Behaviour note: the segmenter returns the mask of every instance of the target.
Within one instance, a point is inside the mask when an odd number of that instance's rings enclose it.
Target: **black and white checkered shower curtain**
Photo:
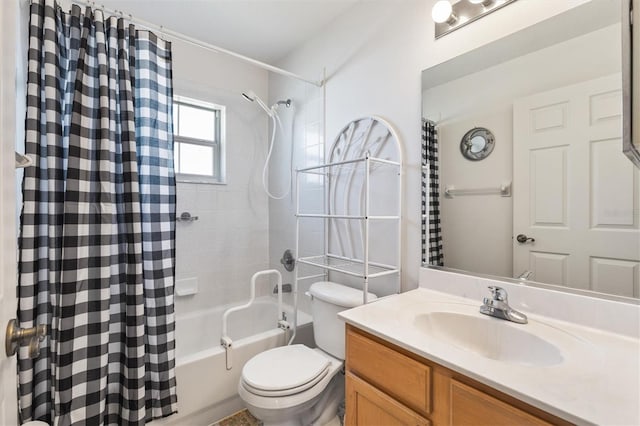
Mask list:
[[[105,18],[100,11],[83,10],[75,4],[67,14],[52,0],[32,0],[29,37],[26,133],[26,152],[36,164],[25,170],[19,258],[19,322],[23,328],[45,323],[49,329],[38,359],[30,360],[24,348],[19,351],[19,401],[22,420],[42,420],[57,425],[135,425],[176,412],[174,357],[175,180],[173,166],[171,45],[148,32],[136,30],[115,17]]]
[[[439,166],[437,129],[434,123],[423,118],[422,123],[422,186],[421,190],[422,194],[422,263],[442,266],[444,263],[441,222],[440,217],[439,184]]]

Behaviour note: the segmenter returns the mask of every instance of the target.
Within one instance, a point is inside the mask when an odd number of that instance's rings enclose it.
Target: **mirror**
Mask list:
[[[477,161],[482,160],[488,156],[493,150],[495,142],[495,138],[491,131],[485,128],[477,128],[477,127],[468,131],[462,138],[460,145],[461,154],[467,159],[473,161]]]
[[[623,152],[623,106],[627,92],[623,92],[622,39],[622,6],[619,0],[594,0],[424,71],[422,76],[423,118],[423,264],[461,271],[474,275],[504,277],[534,285],[549,285],[569,291],[585,291],[631,298],[640,298],[640,172]],[[482,161],[469,161],[460,155],[460,141],[469,130],[478,127],[489,128],[497,141],[491,154]],[[482,146],[471,142],[470,153]]]

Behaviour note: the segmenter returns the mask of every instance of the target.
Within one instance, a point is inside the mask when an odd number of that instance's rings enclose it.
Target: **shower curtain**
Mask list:
[[[45,323],[49,329],[37,359],[30,359],[25,348],[20,349],[18,360],[20,413],[22,421],[41,420],[57,425],[135,425],[176,412],[174,357],[175,180],[173,166],[171,45],[151,33],[137,30],[116,17],[105,18],[100,10],[83,12],[76,4],[67,14],[52,0],[32,0],[29,33],[26,133],[26,152],[34,161],[35,166],[25,169],[19,255],[18,318],[22,328]]]
[[[434,123],[426,119],[422,119],[422,126],[422,218],[422,264],[426,263],[428,259],[428,264],[443,266],[444,260],[440,214],[439,189],[439,166],[437,129]]]

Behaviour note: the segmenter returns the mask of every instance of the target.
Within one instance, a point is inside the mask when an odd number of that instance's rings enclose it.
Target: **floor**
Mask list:
[[[254,417],[245,409],[233,415],[223,419],[216,423],[211,426],[259,426],[263,424],[260,421]]]
[[[218,422],[209,426],[260,426],[263,424],[259,420],[254,417],[246,409],[221,420]],[[337,415],[334,419],[324,426],[342,426],[343,422]],[[342,413],[338,416],[344,416],[344,408],[341,407]]]

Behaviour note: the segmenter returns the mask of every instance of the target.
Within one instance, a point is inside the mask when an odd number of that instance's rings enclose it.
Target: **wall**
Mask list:
[[[501,276],[512,276],[512,198],[492,195],[457,196],[450,198],[441,196],[441,212],[444,258],[445,266],[453,268]],[[498,110],[482,111],[472,116],[439,126],[441,185],[441,194],[446,186],[451,185],[460,189],[470,188],[495,187],[512,181],[512,116],[510,108],[503,108]],[[486,127],[494,134],[496,142],[493,152],[483,161],[468,161],[460,154],[459,143],[465,133],[475,127]]]
[[[199,218],[197,222],[176,223],[176,292],[197,279],[198,293],[190,296],[176,297],[176,314],[242,301],[249,297],[251,275],[268,267],[269,229],[268,201],[262,189],[261,174],[267,147],[268,117],[259,107],[243,99],[241,93],[250,89],[264,99],[268,97],[268,76],[266,71],[228,57],[181,42],[173,42],[174,94],[207,101],[226,106],[226,159],[227,181],[226,185],[198,184],[177,182],[177,213],[188,211]],[[270,290],[267,284],[261,283],[262,293]]]
[[[400,0],[359,3],[313,38],[282,60],[279,66],[315,79],[325,67],[329,78],[326,87],[326,136],[329,142],[348,121],[365,115],[380,115],[394,125],[405,145],[405,175],[403,251],[403,288],[408,289],[417,287],[420,259],[420,165],[421,70],[437,64],[583,3],[589,0],[519,1],[437,41],[433,39],[434,30],[429,11],[436,0]]]
[[[26,114],[26,96],[27,74],[28,35],[29,29],[29,2],[17,2],[18,10],[18,19],[17,23],[18,27],[17,48],[16,54],[17,68],[15,79],[16,95],[15,93],[16,116],[16,142],[15,150],[20,153],[25,153],[25,137],[24,122]],[[16,177],[15,183],[16,203],[16,223],[20,224],[20,216],[22,208],[22,184],[24,173],[24,169],[17,169],[15,173]],[[20,233],[16,227],[16,234]]]
[[[13,0],[0,3],[0,24],[2,28],[0,35],[0,103],[0,119],[2,142],[0,158],[0,236],[0,320],[4,324],[15,317],[16,307],[16,230],[15,210],[16,206],[15,193],[14,145],[17,139],[21,112],[16,106],[15,99],[18,94],[16,88],[16,78],[20,66],[17,51],[20,45],[19,34],[21,30],[19,4],[17,0]],[[7,357],[3,352],[0,356],[0,424],[18,424],[16,393],[16,357]]]
[[[425,117],[439,122],[441,194],[447,185],[463,188],[494,187],[512,181],[512,154],[513,150],[512,105],[515,99],[560,87],[620,72],[620,24],[615,24],[474,73],[469,69],[469,75],[423,91],[423,110]],[[500,276],[512,276],[512,238],[513,232],[512,197],[489,196],[441,197],[443,240],[446,266],[453,268]],[[496,135],[495,149],[487,159],[473,163],[463,158],[459,151],[460,140],[467,131],[476,126],[486,127]],[[492,250],[485,250],[489,242]]]

